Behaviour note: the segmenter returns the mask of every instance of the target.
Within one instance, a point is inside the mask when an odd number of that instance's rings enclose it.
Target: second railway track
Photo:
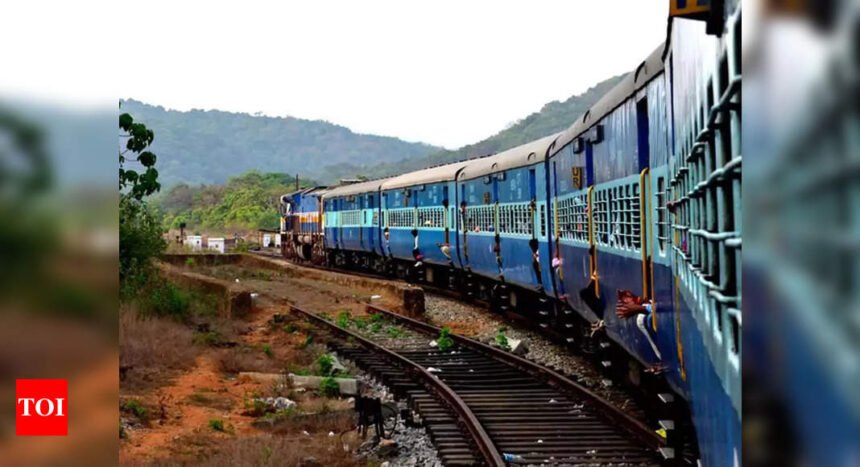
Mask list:
[[[405,397],[421,416],[443,462],[447,465],[559,464],[564,465],[659,465],[665,441],[650,429],[575,382],[552,370],[510,353],[462,336],[451,335],[455,346],[445,351],[408,342],[384,347],[313,313],[292,306],[294,310],[339,337],[332,343],[342,355],[380,379],[400,397]],[[439,335],[440,328],[373,306],[367,306],[370,312],[377,313],[431,339]]]

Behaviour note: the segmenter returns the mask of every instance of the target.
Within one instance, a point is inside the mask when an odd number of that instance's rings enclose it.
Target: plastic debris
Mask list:
[[[257,299],[255,298],[259,297],[259,293],[251,293],[250,295],[252,299]]]
[[[551,399],[550,398],[549,403],[553,404],[558,402],[554,399]]]
[[[303,435],[308,436],[310,436],[309,432],[308,432],[305,430],[302,431]]]
[[[369,298],[372,300],[378,300],[382,298],[382,296],[380,295],[373,295]]]
[[[336,434],[332,431],[330,431],[328,435],[330,437],[336,436],[334,435]]]
[[[542,444],[543,442],[543,440],[542,439],[538,439],[537,442],[537,443]]]
[[[240,281],[237,277],[235,280],[236,283],[239,283]]]
[[[502,453],[504,461],[509,462],[519,461],[523,459],[522,455],[507,453]]]
[[[433,373],[442,372],[442,370],[434,367],[428,367],[427,370],[428,372]]]
[[[429,342],[429,346],[432,347],[437,347],[438,345],[437,341],[436,340],[432,340]]]

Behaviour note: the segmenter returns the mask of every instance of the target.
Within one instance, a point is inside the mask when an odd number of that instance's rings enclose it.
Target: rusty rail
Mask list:
[[[502,467],[506,465],[490,437],[475,415],[462,399],[448,386],[422,367],[408,359],[348,330],[339,327],[334,323],[312,313],[291,305],[291,311],[298,313],[315,322],[325,326],[335,333],[353,340],[371,351],[384,356],[412,376],[416,377],[441,399],[458,415],[459,419],[470,435],[486,465]]]
[[[623,428],[642,443],[652,449],[658,450],[666,445],[665,440],[652,430],[640,422],[626,414],[598,395],[563,375],[553,370],[511,353],[463,336],[451,333],[450,337],[461,346],[471,348],[493,359],[502,361],[543,381],[560,390],[572,392],[588,400],[599,408],[598,412],[611,422]],[[367,305],[368,310],[381,313],[398,322],[425,333],[437,336],[441,329],[430,324],[407,317],[374,305]]]

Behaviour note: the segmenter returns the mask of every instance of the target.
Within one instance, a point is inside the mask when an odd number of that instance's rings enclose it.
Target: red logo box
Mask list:
[[[16,380],[16,436],[66,436],[68,432],[68,387],[67,380],[58,379],[54,380],[28,379],[24,380]]]

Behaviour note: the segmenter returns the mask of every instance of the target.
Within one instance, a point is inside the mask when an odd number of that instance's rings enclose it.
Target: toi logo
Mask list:
[[[68,389],[67,380],[16,380],[16,436],[66,436],[68,431],[67,405]]]

